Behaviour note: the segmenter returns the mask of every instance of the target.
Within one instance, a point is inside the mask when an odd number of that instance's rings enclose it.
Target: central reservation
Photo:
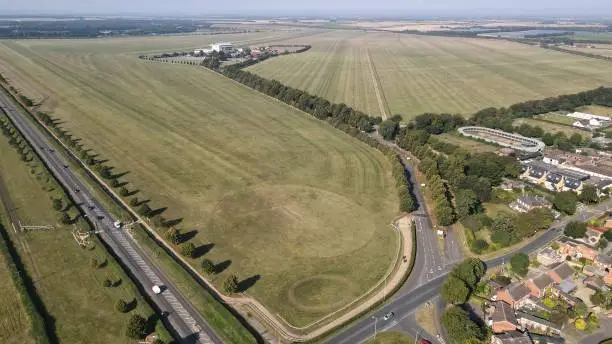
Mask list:
[[[142,190],[135,195],[143,200],[151,199],[150,208],[162,209],[165,219],[177,219],[178,225],[202,251],[202,256],[222,265],[225,270],[211,278],[219,285],[231,272],[249,283],[248,293],[293,325],[304,326],[352,301],[377,283],[393,263],[398,238],[390,224],[397,212],[398,202],[388,160],[379,152],[322,122],[203,68],[141,61],[136,56],[149,51],[196,47],[219,40],[241,40],[246,43],[289,39],[294,33],[267,33],[263,32],[233,37],[187,37],[174,41],[167,37],[96,40],[40,40],[6,41],[0,44],[0,72],[25,94],[42,103],[41,109],[64,121],[63,126],[106,159],[116,173],[128,172],[129,189]],[[199,266],[200,258],[192,261]]]

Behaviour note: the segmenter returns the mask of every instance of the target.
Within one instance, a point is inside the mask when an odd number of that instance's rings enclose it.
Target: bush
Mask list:
[[[202,263],[201,264],[202,269],[206,274],[210,275],[214,273],[215,273],[215,266],[213,262],[211,260],[207,259],[203,259]]]
[[[63,208],[63,203],[61,199],[53,199],[53,206],[54,210],[59,211]]]
[[[171,228],[167,230],[165,234],[166,239],[172,243],[172,244],[176,245],[180,244],[181,239],[181,235],[178,229],[174,228]]]
[[[67,213],[63,212],[60,212],[58,216],[58,221],[62,224],[67,225],[71,223],[71,219],[69,215]]]
[[[570,221],[566,226],[564,230],[564,234],[570,237],[575,238],[583,238],[587,231],[586,224],[582,222],[574,221]]]
[[[127,325],[126,332],[126,336],[130,338],[136,339],[140,339],[144,338],[147,334],[147,320],[138,314],[134,314],[129,320]]]
[[[236,275],[232,274],[226,278],[223,284],[223,288],[225,292],[230,294],[235,293],[238,291],[238,279]]]
[[[131,198],[129,202],[130,206],[137,206],[139,203],[139,201],[138,197],[135,197]]]
[[[482,239],[478,239],[472,242],[471,249],[474,253],[479,254],[480,254],[487,250],[489,246],[488,242]]]
[[[115,307],[117,311],[121,313],[125,313],[128,312],[128,305],[124,300],[120,299],[117,302]]]
[[[126,197],[129,196],[129,190],[127,188],[123,187],[121,187],[121,190],[120,188],[119,192],[122,197]]]
[[[103,286],[108,288],[109,287],[113,286],[112,285],[112,281],[109,279],[105,279],[103,282]]]
[[[584,319],[580,318],[576,320],[574,326],[575,324],[576,329],[580,330],[582,331],[586,329],[586,323]]]
[[[180,249],[182,255],[186,257],[193,258],[194,254],[196,249],[194,244],[190,242],[183,244]]]
[[[491,241],[503,247],[504,247],[508,246],[511,242],[512,239],[511,235],[507,232],[499,230],[494,230],[491,235]]]

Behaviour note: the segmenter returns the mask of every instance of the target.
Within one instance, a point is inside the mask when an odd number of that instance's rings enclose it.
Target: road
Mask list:
[[[87,217],[95,222],[100,238],[111,248],[115,255],[129,271],[155,304],[159,311],[165,311],[169,313],[165,318],[164,322],[174,334],[181,343],[222,343],[206,321],[193,306],[186,297],[181,294],[153,262],[123,230],[114,227],[112,214],[102,207],[80,179],[79,175],[67,168],[68,164],[60,155],[54,152],[53,146],[44,134],[33,123],[22,117],[17,111],[13,102],[4,93],[0,93],[0,106],[58,180],[65,188]],[[153,285],[161,285],[163,290],[161,294],[155,295],[151,289]]]
[[[362,343],[374,335],[374,324],[377,318],[377,332],[384,331],[396,327],[400,329],[404,327],[415,328],[413,313],[424,303],[431,300],[439,295],[440,289],[449,271],[456,261],[445,259],[436,251],[437,245],[437,238],[431,227],[431,222],[427,214],[420,187],[413,179],[414,193],[421,207],[414,212],[417,226],[417,253],[413,272],[403,287],[382,307],[377,310],[367,318],[359,320],[339,333],[326,343],[337,344]],[[573,220],[584,221],[611,208],[612,199],[593,207],[580,209],[578,214],[571,217],[567,217],[559,221],[555,221],[547,231],[521,248],[511,251],[504,255],[485,261],[488,268],[492,268],[508,262],[513,254],[520,252],[530,254],[562,235],[563,229],[568,222]],[[384,315],[393,311],[394,317],[387,321],[383,320]],[[401,156],[407,167],[406,152]],[[389,146],[397,150],[397,146],[390,144]],[[414,179],[412,172],[410,177]]]

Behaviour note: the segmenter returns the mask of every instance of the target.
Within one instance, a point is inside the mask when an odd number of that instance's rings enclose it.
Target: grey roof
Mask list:
[[[596,261],[602,264],[607,265],[612,265],[612,257],[608,256],[610,255],[602,254],[598,254],[596,258]]]
[[[553,284],[553,280],[547,273],[543,273],[538,276],[532,279],[532,282],[540,289],[544,289],[548,287]]]
[[[561,279],[562,280],[564,280],[572,276],[575,272],[575,271],[567,262],[563,262],[554,266],[554,267],[550,270],[555,272]]]
[[[529,175],[534,178],[541,178],[546,172],[547,171],[539,168],[533,167],[532,167],[529,172]]]
[[[603,179],[594,184],[599,190],[604,189],[609,186],[612,185],[612,180],[609,180]]]
[[[565,178],[564,182],[564,186],[570,189],[578,189],[580,186],[582,181],[571,178]]]
[[[515,331],[507,332],[502,334],[498,334],[492,335],[504,344],[532,344],[533,342],[528,334]]]
[[[518,319],[526,319],[544,326],[558,330],[561,330],[561,326],[555,324],[545,319],[540,318],[517,310],[516,314]]]
[[[519,198],[521,202],[530,206],[547,206],[551,204],[550,202],[543,197],[531,196],[522,196]]]
[[[511,297],[515,300],[519,300],[526,296],[530,294],[530,289],[523,283],[516,283],[508,286],[506,288]]]
[[[588,277],[582,282],[586,285],[589,285],[594,287],[598,289],[602,289],[605,285],[605,283],[601,277],[595,275],[593,276]]]
[[[561,291],[568,294],[572,291],[577,288],[576,284],[568,280],[564,280],[557,285],[556,288]]]
[[[519,326],[513,309],[509,304],[503,301],[495,301],[495,308],[493,313],[491,316],[491,321],[496,322],[507,321],[517,326]]]
[[[561,337],[557,336],[548,336],[532,333],[529,334],[532,339],[533,340],[539,343],[554,344],[563,344],[565,343],[565,339]]]
[[[546,179],[548,182],[556,184],[557,183],[561,181],[562,177],[563,176],[559,174],[554,172],[552,172],[547,175]]]
[[[581,172],[571,170],[563,169],[557,169],[556,172],[565,177],[581,181],[589,178],[589,175]]]

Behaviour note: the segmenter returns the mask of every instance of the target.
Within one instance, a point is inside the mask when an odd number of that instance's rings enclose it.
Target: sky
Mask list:
[[[77,14],[147,14],[170,15],[177,14],[206,15],[217,14],[311,16],[352,16],[356,15],[369,16],[495,16],[503,17],[512,16],[585,16],[612,17],[612,0],[374,0],[242,0],[216,1],[208,0],[0,0],[0,14],[32,13]]]

